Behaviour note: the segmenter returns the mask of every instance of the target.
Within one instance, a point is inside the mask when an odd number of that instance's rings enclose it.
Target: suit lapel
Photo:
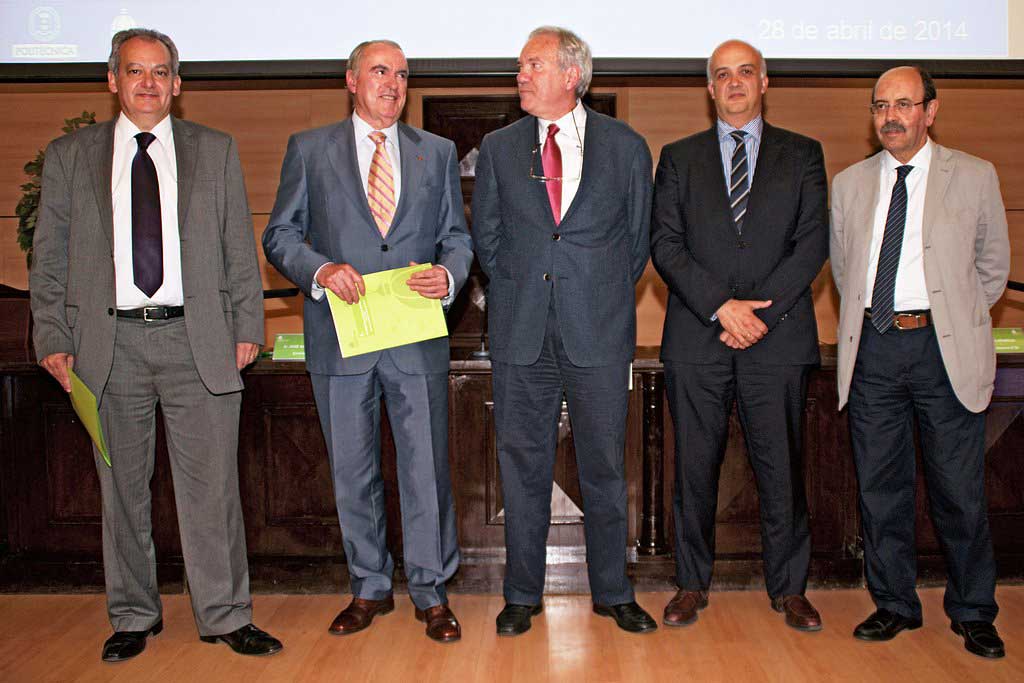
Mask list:
[[[103,233],[107,236],[108,241],[113,249],[112,186],[113,136],[116,119],[98,125],[98,132],[94,137],[88,152],[88,162],[90,166],[95,196],[100,215]]]
[[[539,145],[538,120],[535,116],[528,116],[521,120],[524,124],[519,132],[520,137],[516,148],[519,158],[513,171],[517,177],[521,177],[526,184],[525,193],[533,199],[529,203],[536,207],[547,219],[553,228],[555,225],[545,181],[531,179],[530,175],[543,175],[543,170]]]
[[[722,229],[728,231],[731,236],[735,237],[735,227],[729,202],[729,193],[723,170],[723,162],[716,121],[700,142],[701,148],[696,158],[701,159],[714,160],[710,163],[695,163],[690,166],[690,172],[699,175],[694,183],[695,187],[705,187],[704,201],[708,204],[706,215],[717,219]]]
[[[754,173],[750,188],[750,193],[747,204],[747,212],[743,223],[747,223],[748,217],[752,217],[751,224],[756,225],[756,218],[760,209],[770,205],[771,199],[768,193],[772,174],[777,165],[782,146],[776,130],[765,121],[762,127],[762,135],[754,168]]]
[[[174,140],[175,154],[175,161],[177,169],[178,221],[179,236],[184,236],[188,225],[187,216],[195,174],[195,169],[198,157],[197,152],[197,142],[190,126],[173,116],[171,120]]]
[[[928,245],[931,240],[931,232],[937,221],[939,212],[943,204],[943,200],[951,180],[955,163],[953,156],[947,149],[935,143],[933,151],[932,160],[927,179],[923,216],[922,237],[923,244]]]
[[[609,165],[608,158],[608,137],[604,132],[604,123],[594,111],[586,107],[587,117],[585,127],[583,161],[580,180],[573,200],[562,218],[562,222],[568,221],[578,206],[582,204],[598,182],[602,169],[607,169]],[[550,204],[545,191],[544,196],[545,202],[550,209]]]
[[[326,152],[329,162],[339,179],[339,184],[343,192],[347,194],[351,202],[358,207],[364,218],[367,229],[380,239],[380,234],[372,217],[359,172],[352,120],[349,118],[339,124],[329,136]]]
[[[408,208],[414,200],[415,194],[421,187],[424,168],[424,157],[422,147],[422,139],[416,131],[403,123],[399,122],[398,127],[398,138],[400,154],[401,176],[401,191],[389,234],[398,227],[403,216],[408,212]]]

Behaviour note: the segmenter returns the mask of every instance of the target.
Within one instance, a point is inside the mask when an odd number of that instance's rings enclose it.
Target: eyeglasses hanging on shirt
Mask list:
[[[529,171],[529,179],[544,182],[575,182],[581,179],[584,151],[583,141],[580,135],[574,112],[570,112],[573,120],[573,129],[577,138],[576,148],[578,153],[579,163],[566,174],[564,165],[562,175],[545,175],[541,158],[542,154],[542,142],[538,139],[531,152],[531,161]]]

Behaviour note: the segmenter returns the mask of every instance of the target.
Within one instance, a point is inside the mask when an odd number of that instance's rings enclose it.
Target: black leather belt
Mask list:
[[[141,319],[147,322],[152,321],[167,320],[184,316],[184,306],[173,306],[169,307],[161,306],[152,306],[143,308],[133,309],[117,310],[117,318]]]
[[[911,330],[926,327],[932,324],[931,314],[929,310],[915,311],[895,312],[893,316],[893,327],[898,330]],[[865,309],[865,318],[870,320],[872,318],[870,309]]]

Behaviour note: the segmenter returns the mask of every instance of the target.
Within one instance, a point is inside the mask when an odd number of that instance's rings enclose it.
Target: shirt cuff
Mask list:
[[[441,304],[444,309],[448,309],[453,300],[453,291],[454,285],[453,278],[450,271],[444,266],[439,264],[445,271],[447,275],[448,287],[447,295],[441,299]]]
[[[310,294],[311,298],[316,301],[319,301],[324,297],[326,289],[317,284],[317,277],[321,269],[330,263],[325,263],[315,271],[311,285]]]

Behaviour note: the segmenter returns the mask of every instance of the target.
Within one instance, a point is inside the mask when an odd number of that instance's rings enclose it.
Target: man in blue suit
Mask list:
[[[504,584],[505,607],[496,619],[498,635],[517,635],[530,628],[530,617],[541,612],[558,422],[564,393],[571,421],[583,501],[589,578],[596,614],[613,617],[621,628],[633,632],[653,632],[657,624],[637,605],[626,571],[627,522],[624,448],[630,366],[636,344],[635,285],[648,263],[652,161],[645,141],[626,125],[580,104],[593,72],[589,47],[571,31],[553,27],[535,29],[520,56],[517,80],[522,109],[531,115],[484,138],[478,156],[473,204],[473,236],[480,265],[489,278],[488,309],[497,449],[502,481],[507,557]]]
[[[459,559],[448,461],[447,386],[449,347],[445,337],[343,359],[325,295],[326,288],[351,305],[365,292],[362,275],[427,261],[436,265],[411,277],[408,286],[423,296],[449,303],[466,279],[472,260],[471,240],[466,229],[454,143],[398,122],[406,97],[409,68],[398,44],[378,39],[358,45],[348,59],[346,81],[354,103],[354,116],[339,123],[295,134],[289,140],[274,208],[262,241],[268,261],[303,290],[306,359],[333,473],[335,495],[354,600],[333,621],[329,632],[344,636],[368,627],[375,616],[393,611],[392,578],[393,560],[386,546],[384,494],[380,463],[380,400],[386,402],[395,443],[403,525],[405,570],[417,619],[426,623],[427,636],[443,643],[460,639],[460,626],[447,605],[445,583],[455,572]]]

